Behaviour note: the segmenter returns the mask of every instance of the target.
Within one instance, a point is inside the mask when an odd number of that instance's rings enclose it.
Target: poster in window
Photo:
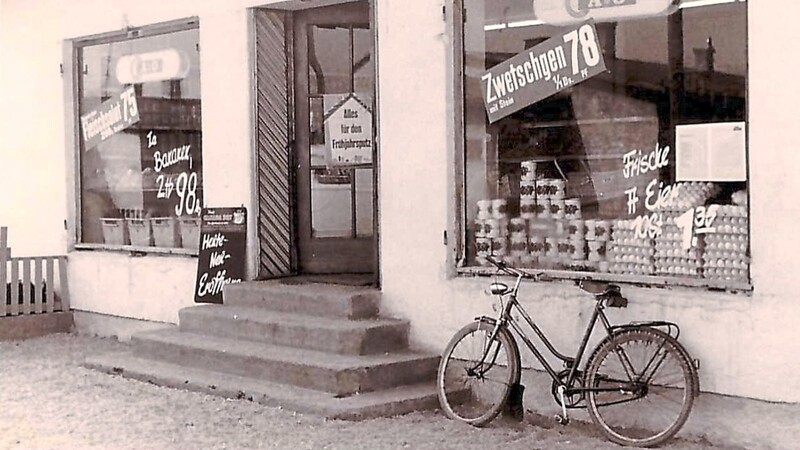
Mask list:
[[[676,127],[676,181],[712,181],[725,182],[746,181],[746,135],[744,122],[727,122],[706,124],[684,125]]]
[[[324,118],[324,124],[326,147],[326,154],[328,165],[343,165],[368,164],[372,162],[373,145],[372,122],[371,100],[368,95],[357,93],[342,94],[326,94],[323,99],[325,113]]]

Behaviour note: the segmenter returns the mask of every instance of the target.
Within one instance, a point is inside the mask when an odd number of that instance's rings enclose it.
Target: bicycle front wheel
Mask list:
[[[437,377],[437,387],[440,404],[447,417],[468,423],[474,426],[483,426],[493,420],[500,412],[508,399],[511,386],[519,381],[520,372],[518,351],[506,329],[501,329],[495,338],[490,341],[490,337],[494,328],[493,324],[477,321],[467,325],[457,332],[448,344],[440,362]]]
[[[665,333],[650,328],[644,328],[624,331],[601,343],[589,362],[586,377],[586,387],[590,389],[588,393],[588,409],[593,422],[598,425],[610,440],[622,445],[646,447],[659,445],[674,436],[686,422],[692,408],[697,380],[691,364],[677,341]]]

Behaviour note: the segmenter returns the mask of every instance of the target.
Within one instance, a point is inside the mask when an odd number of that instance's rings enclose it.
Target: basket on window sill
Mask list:
[[[130,242],[131,246],[146,247],[152,246],[152,229],[150,220],[146,218],[127,218],[127,222]]]
[[[200,228],[200,218],[196,217],[179,217],[181,243],[183,248],[196,250],[199,248]]]
[[[150,217],[154,246],[165,248],[172,248],[177,247],[178,241],[178,232],[175,218],[169,217]]]
[[[126,219],[120,218],[100,218],[103,236],[105,244],[112,245],[126,245],[128,242],[128,229]]]

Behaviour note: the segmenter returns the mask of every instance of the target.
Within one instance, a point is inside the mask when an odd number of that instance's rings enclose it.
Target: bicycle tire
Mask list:
[[[477,427],[485,426],[498,415],[507,402],[512,385],[520,380],[520,368],[519,353],[511,335],[506,328],[501,328],[491,344],[489,355],[491,363],[480,362],[488,338],[494,328],[494,324],[482,321],[475,321],[465,326],[455,334],[446,347],[440,362],[437,374],[437,390],[441,408],[449,418],[461,421]]]
[[[587,388],[607,387],[615,390],[602,392],[592,391],[587,392],[587,409],[592,420],[603,432],[608,439],[620,445],[644,447],[657,446],[672,438],[684,425],[691,412],[697,389],[697,375],[685,350],[676,340],[667,334],[651,328],[627,329],[600,343],[587,364],[586,383]],[[622,363],[626,359],[630,362],[636,379],[632,380]],[[648,373],[647,380],[637,380],[646,369]]]

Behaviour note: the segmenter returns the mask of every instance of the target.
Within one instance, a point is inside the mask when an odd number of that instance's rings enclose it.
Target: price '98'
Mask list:
[[[175,183],[175,191],[179,199],[175,207],[175,212],[178,217],[182,216],[184,213],[188,215],[198,214],[201,206],[197,194],[198,177],[196,171],[189,174],[182,172],[178,177]]]

